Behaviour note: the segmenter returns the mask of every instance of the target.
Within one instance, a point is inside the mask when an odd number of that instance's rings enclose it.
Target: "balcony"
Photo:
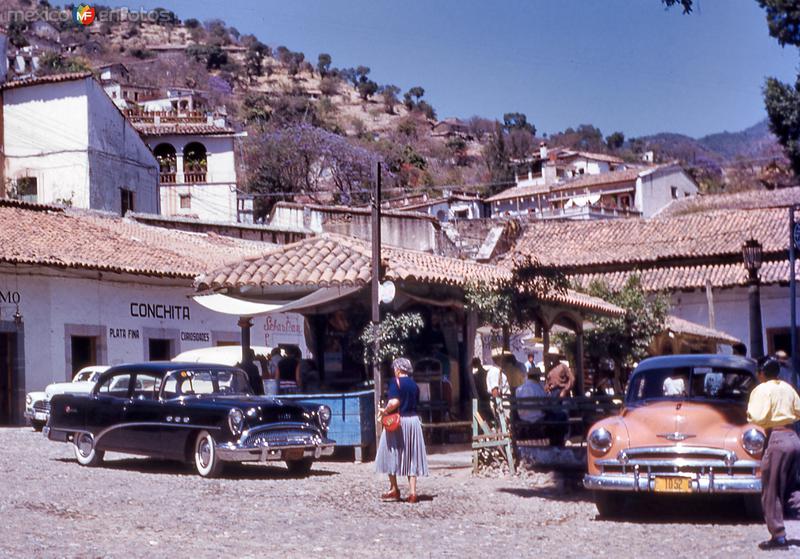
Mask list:
[[[160,172],[160,184],[176,184],[177,180],[177,174],[174,172]]]
[[[184,175],[184,183],[190,184],[207,183],[207,172],[185,172]]]

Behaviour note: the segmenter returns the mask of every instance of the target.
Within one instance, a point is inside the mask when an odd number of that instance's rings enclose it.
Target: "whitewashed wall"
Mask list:
[[[644,217],[650,217],[674,200],[696,195],[698,191],[697,186],[682,169],[675,168],[666,170],[657,170],[650,175],[641,176],[637,179],[634,203],[637,210],[641,211]],[[672,187],[677,188],[677,198],[672,198]]]
[[[236,316],[224,315],[206,309],[189,298],[192,292],[190,281],[167,281],[127,275],[66,272],[58,272],[38,267],[19,267],[16,274],[11,267],[0,268],[0,322],[11,323],[18,304],[24,327],[25,391],[44,389],[47,384],[71,379],[70,355],[71,351],[69,334],[81,335],[81,328],[90,336],[93,329],[100,332],[99,346],[105,345],[106,364],[145,361],[148,356],[148,337],[175,338],[173,353],[215,345],[220,341],[240,343],[240,333]],[[307,356],[302,317],[293,313],[275,314],[255,318],[251,334],[251,344],[272,346],[282,343],[296,343]],[[163,318],[142,315],[150,314],[142,304],[172,306],[172,313],[157,309]]]
[[[716,329],[721,330],[743,341],[750,350],[751,345],[749,337],[749,307],[747,289],[743,287],[728,289],[714,289],[713,294]],[[788,328],[790,324],[790,302],[788,286],[770,285],[761,287],[761,303],[763,327],[764,351],[768,351],[767,338],[767,328]],[[672,293],[672,314],[702,325],[709,325],[708,305],[705,290],[700,291]],[[798,312],[798,323],[800,323],[800,312]],[[797,300],[800,304],[800,295]]]
[[[30,176],[37,178],[37,201],[44,203],[66,202],[78,207],[120,212],[120,187],[135,191],[135,210],[144,212],[158,213],[157,182],[157,163],[138,135],[98,84],[91,78],[77,80],[8,89],[4,93],[4,120],[5,172],[8,179]]]

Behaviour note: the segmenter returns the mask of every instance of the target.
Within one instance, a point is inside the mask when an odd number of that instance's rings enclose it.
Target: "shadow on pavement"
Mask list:
[[[570,489],[564,490],[549,487],[547,488],[501,488],[496,491],[509,494],[522,498],[538,498],[562,502],[593,502],[591,494],[585,492],[587,491]]]
[[[176,461],[158,460],[147,458],[124,458],[104,461],[97,469],[118,470],[130,471],[149,474],[158,474],[198,476],[191,465]],[[251,465],[233,463],[226,465],[218,479],[299,479],[305,477],[325,477],[337,475],[337,472],[318,469],[318,465],[313,466],[310,472],[305,476],[290,473],[286,468],[277,466]],[[54,460],[61,462],[77,464],[77,460],[66,458],[58,458]]]
[[[641,524],[763,524],[763,520],[748,518],[742,496],[662,496],[638,495],[627,499],[623,513],[612,518],[596,516],[595,521],[612,522],[634,522]]]

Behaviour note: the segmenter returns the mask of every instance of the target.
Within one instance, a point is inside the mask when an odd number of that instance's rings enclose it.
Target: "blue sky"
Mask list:
[[[524,111],[540,131],[550,133],[583,123],[593,123],[606,134],[620,129],[629,137],[667,131],[697,136],[726,130],[738,131],[766,117],[760,91],[766,75],[793,82],[800,59],[796,48],[782,48],[768,34],[764,14],[754,0],[696,0],[697,10],[687,17],[678,9],[665,10],[659,0],[405,0],[396,3],[383,0],[233,0],[203,4],[194,0],[146,0],[140,4],[149,8],[160,6],[173,10],[180,18],[222,19],[243,33],[253,33],[266,43],[304,52],[314,63],[319,52],[331,53],[335,67],[369,65],[375,82],[396,84],[403,89],[421,84],[440,117],[477,115],[501,119],[503,112]]]

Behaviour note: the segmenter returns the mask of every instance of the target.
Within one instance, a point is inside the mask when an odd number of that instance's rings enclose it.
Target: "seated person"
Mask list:
[[[527,378],[523,384],[517,388],[515,394],[517,399],[534,398],[543,398],[547,396],[546,392],[538,381],[538,369],[531,367],[527,374]],[[531,423],[535,423],[543,418],[545,414],[541,409],[534,409],[524,405],[518,406],[518,415],[521,420]]]
[[[568,431],[566,423],[568,416],[563,410],[547,410],[537,409],[533,403],[518,403],[517,414],[522,424],[518,425],[517,438],[522,439],[548,438],[550,446],[559,446],[563,444]],[[548,394],[538,381],[539,371],[533,366],[528,372],[526,381],[516,389],[515,395],[517,399],[532,398],[547,398]],[[535,424],[542,421],[549,422],[564,422],[564,424],[537,425]]]
[[[709,372],[704,375],[703,389],[706,396],[711,397],[717,397],[722,389],[725,380],[723,373],[715,372]]]

